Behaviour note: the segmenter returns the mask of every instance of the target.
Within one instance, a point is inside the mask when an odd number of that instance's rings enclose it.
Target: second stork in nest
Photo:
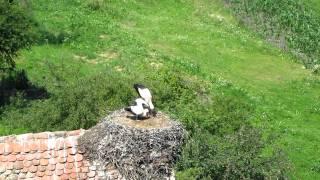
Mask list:
[[[134,86],[133,86],[139,95],[140,97],[135,100],[135,104],[124,109],[130,112],[135,116],[131,117],[135,119],[146,119],[150,117],[150,115],[156,116],[156,113],[155,108],[152,102],[152,98],[151,91],[143,85],[139,84],[134,84]]]

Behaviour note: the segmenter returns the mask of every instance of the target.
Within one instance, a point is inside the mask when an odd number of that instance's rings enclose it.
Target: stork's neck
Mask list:
[[[149,100],[148,105],[151,107],[149,108],[153,110],[154,108],[154,106],[151,100]]]

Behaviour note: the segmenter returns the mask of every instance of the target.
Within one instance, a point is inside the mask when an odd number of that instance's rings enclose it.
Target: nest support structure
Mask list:
[[[79,142],[80,148],[86,151],[86,155],[89,159],[98,160],[104,163],[114,165],[120,173],[125,179],[170,179],[173,172],[173,166],[178,157],[179,156],[186,132],[181,124],[175,120],[171,120],[163,114],[159,113],[158,118],[167,125],[154,128],[149,126],[147,128],[139,126],[140,127],[135,126],[135,122],[131,122],[128,124],[120,122],[119,117],[123,120],[126,114],[124,110],[119,110],[106,117],[97,125],[89,130],[80,138]],[[134,121],[128,118],[124,121],[130,122],[128,121]],[[155,119],[151,121],[158,121]]]

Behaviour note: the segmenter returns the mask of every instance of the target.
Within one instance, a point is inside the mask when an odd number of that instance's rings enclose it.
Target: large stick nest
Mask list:
[[[172,172],[173,166],[179,155],[184,138],[184,134],[185,132],[181,124],[176,121],[170,119],[162,113],[158,113],[157,116],[146,120],[140,121],[133,120],[126,117],[128,114],[123,110],[119,110],[106,117],[97,125],[85,133],[79,140],[80,147],[85,151],[88,158],[95,160],[99,160],[107,164],[111,163],[117,168],[121,175],[127,179],[164,179],[170,177]]]

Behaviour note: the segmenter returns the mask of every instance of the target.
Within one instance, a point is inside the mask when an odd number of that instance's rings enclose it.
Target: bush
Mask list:
[[[221,136],[212,135],[204,129],[198,130],[184,148],[182,156],[177,165],[178,174],[177,175],[178,179],[184,179],[184,177],[190,176],[194,179],[285,179],[287,171],[290,167],[287,160],[281,151],[274,151],[268,155],[264,154],[266,144],[263,140],[259,130],[248,126],[243,126],[237,131],[229,135]]]
[[[17,126],[11,128],[14,129],[21,127],[27,128],[30,131],[65,130],[69,130],[83,128],[89,128],[97,123],[98,119],[107,114],[107,112],[124,106],[132,95],[128,83],[123,83],[122,79],[113,75],[109,74],[105,76],[97,76],[86,79],[81,79],[77,82],[73,84],[66,84],[60,87],[60,89],[52,94],[51,95],[50,99],[40,100],[36,103],[31,102],[24,108],[11,106],[6,110],[11,116],[3,116],[6,120],[5,122],[11,126]],[[19,124],[11,124],[11,122],[19,122]],[[12,101],[17,101],[17,97],[12,99]]]
[[[11,2],[11,3],[7,0],[0,0],[0,69],[11,69],[15,67],[15,64],[13,58],[17,55],[17,51],[22,48],[27,47],[32,43],[36,36],[34,28],[36,27],[36,23],[32,18],[26,11],[26,10],[15,1]]]

